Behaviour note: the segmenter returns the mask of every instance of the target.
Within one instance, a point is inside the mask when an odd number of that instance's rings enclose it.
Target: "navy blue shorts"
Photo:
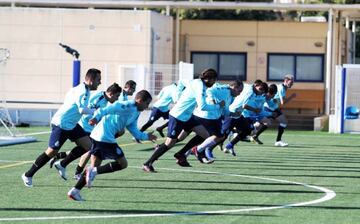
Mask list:
[[[85,136],[89,136],[89,133],[85,132],[82,127],[78,124],[71,130],[65,130],[55,125],[52,125],[52,130],[50,135],[49,142],[48,146],[53,149],[57,151],[60,149],[67,139],[69,139],[74,142],[75,141],[80,138]]]
[[[112,143],[100,142],[93,139],[92,140],[92,146],[90,152],[91,155],[94,155],[102,160],[109,159],[111,159],[116,160],[125,156],[122,150],[116,143]]]
[[[169,114],[168,133],[167,137],[171,138],[172,139],[176,139],[181,132],[183,130],[189,133],[194,127],[200,125],[200,124],[192,115],[191,118],[187,121],[185,122],[181,121],[170,115]]]
[[[195,116],[194,117],[201,125],[205,127],[210,136],[214,135],[218,137],[222,137],[224,134],[222,131],[222,120],[220,119],[213,120],[211,119],[207,119]]]
[[[169,119],[169,111],[163,112],[157,108],[155,107],[154,106],[151,112],[149,120],[150,119],[151,121],[155,121],[159,119],[159,118],[163,118],[165,120]]]
[[[246,132],[248,132],[252,130],[252,123],[250,120],[250,119],[245,118],[242,116],[239,117],[241,118],[236,118],[228,117],[223,121],[222,128],[222,132],[226,135],[227,135],[232,131],[234,127],[239,131]]]
[[[275,120],[276,118],[283,114],[280,108],[274,109],[276,110],[271,110],[267,108],[265,108],[266,111],[274,113],[275,111],[276,115],[274,116],[270,116],[267,118],[271,118]]]

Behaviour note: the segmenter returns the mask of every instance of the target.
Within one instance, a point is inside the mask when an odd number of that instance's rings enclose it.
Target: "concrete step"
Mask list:
[[[314,128],[314,118],[320,115],[316,114],[286,114],[286,116],[288,120],[288,128],[294,130],[313,130]]]

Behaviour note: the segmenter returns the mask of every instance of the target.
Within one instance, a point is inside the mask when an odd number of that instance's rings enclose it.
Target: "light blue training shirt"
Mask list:
[[[82,83],[77,86],[70,89],[67,93],[65,97],[64,102],[54,115],[51,121],[51,124],[55,125],[65,130],[72,130],[77,124],[88,105],[90,97],[90,91],[88,87],[86,87],[85,83]]]
[[[182,93],[178,101],[170,111],[170,115],[181,121],[185,122],[190,119],[196,106],[197,107],[202,110],[212,111],[213,110],[217,110],[221,107],[217,104],[208,104],[206,101],[206,90],[207,88],[201,79],[195,79],[190,82]]]
[[[109,102],[106,98],[105,95],[105,91],[101,91],[99,92],[95,92],[90,94],[89,106],[87,106],[91,109],[95,109],[96,110],[100,108],[106,107]],[[89,124],[89,121],[92,117],[92,115],[88,114],[84,114],[81,118],[79,122],[79,124],[86,132],[91,133],[94,127]]]
[[[119,96],[118,101],[121,102],[128,101],[128,95],[123,91],[122,91]]]
[[[115,136],[117,133],[125,128],[137,139],[142,140],[148,140],[148,134],[140,131],[137,126],[138,119],[140,112],[138,111],[134,100],[127,100],[129,101],[121,102],[117,101],[112,104],[108,104],[106,107],[98,109],[94,114],[93,118],[95,118],[100,122],[96,125],[91,133],[90,137],[97,141],[111,143],[116,143],[116,139]]]
[[[263,107],[266,99],[264,94],[258,95],[255,93],[254,86],[250,92],[249,90],[249,94],[248,96],[245,100],[243,105],[247,105],[257,109],[261,109],[261,111]],[[254,119],[256,118],[261,114],[244,108],[242,115],[246,118],[252,118]]]
[[[158,99],[153,105],[153,107],[155,107],[159,109],[160,111],[165,112],[169,111],[170,110],[169,105],[176,102],[179,98],[182,91],[182,89],[181,91],[175,83],[168,86],[166,86],[162,89],[158,95]]]
[[[231,93],[230,88],[228,84],[215,83],[212,87],[207,89],[206,92],[207,97],[205,101],[209,104],[217,104],[223,101],[225,102],[225,106],[222,108],[217,109],[219,110],[212,110],[210,111],[202,110],[198,107],[194,110],[194,115],[199,117],[201,118],[213,120],[219,119],[222,115],[227,116],[229,115],[229,106],[235,98],[231,96]]]
[[[229,112],[233,114],[231,116],[235,118],[239,118],[242,113],[244,109],[243,107],[248,99],[253,93],[253,85],[247,84],[244,83],[244,87],[242,92],[237,96],[235,98],[231,104],[229,106]]]
[[[277,84],[277,90],[278,90],[276,95],[275,95],[273,99],[266,101],[264,106],[268,109],[272,111],[273,111],[279,108],[280,106],[280,98],[284,99],[286,95],[287,88],[282,84]]]

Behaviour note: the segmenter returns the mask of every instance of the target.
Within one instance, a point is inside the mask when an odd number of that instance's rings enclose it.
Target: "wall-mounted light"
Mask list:
[[[95,25],[91,24],[90,26],[89,24],[89,30],[95,30],[96,29]]]
[[[315,42],[314,45],[316,47],[322,47],[323,45],[323,43],[321,42]]]
[[[255,46],[255,42],[253,41],[247,41],[246,44],[247,45],[251,47]]]

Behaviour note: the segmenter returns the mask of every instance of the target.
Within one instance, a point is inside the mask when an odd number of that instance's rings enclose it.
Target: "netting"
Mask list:
[[[156,64],[142,65],[138,64],[134,65],[119,65],[119,81],[120,85],[124,85],[127,80],[134,80],[137,84],[137,90],[145,89],[149,91],[152,95],[156,95],[160,92],[162,88],[181,79],[185,79],[189,80],[193,79],[193,64],[190,64],[181,62],[178,64]]]
[[[5,89],[4,83],[5,75],[1,73],[5,70],[6,61],[10,58],[10,54],[9,50],[0,47],[0,79],[1,87],[0,85],[1,90],[0,99],[0,146],[7,145],[23,143],[36,141],[36,139],[32,137],[22,136],[22,134],[18,131],[13,123],[6,104],[6,98],[4,89]]]

